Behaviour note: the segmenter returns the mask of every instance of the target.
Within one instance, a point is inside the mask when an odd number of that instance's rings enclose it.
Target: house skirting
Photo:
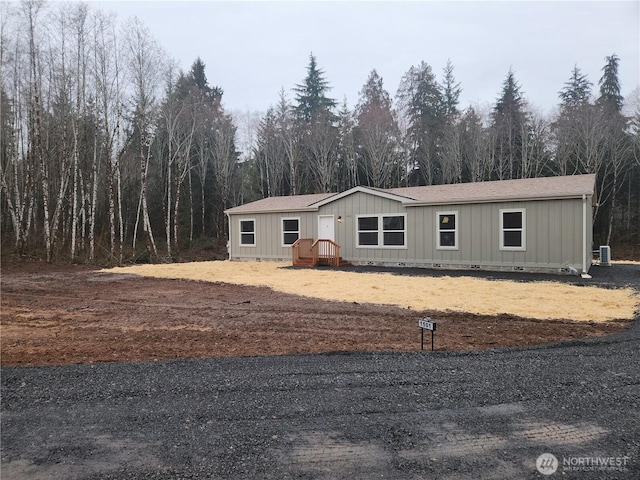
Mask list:
[[[555,274],[564,275],[572,275],[571,269],[567,266],[537,265],[502,265],[480,264],[459,264],[443,263],[421,262],[396,262],[374,261],[348,261],[355,266],[371,266],[401,268],[418,268],[447,270],[470,271],[518,272]]]

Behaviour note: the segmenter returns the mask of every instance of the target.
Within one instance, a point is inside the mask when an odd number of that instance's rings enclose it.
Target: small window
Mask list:
[[[458,235],[457,220],[458,212],[437,212],[437,230],[438,234],[437,241],[437,249],[447,249],[454,250],[458,249]]]
[[[526,213],[525,209],[505,209],[500,211],[500,230],[501,228],[500,247],[503,250],[526,250]]]
[[[282,230],[283,246],[289,246],[291,245],[300,238],[300,230],[299,226],[300,222],[298,218],[283,218],[282,221]]]
[[[362,216],[357,218],[357,247],[405,247],[406,229],[406,220],[405,215],[376,215],[374,216]]]
[[[378,246],[378,216],[372,217],[358,217],[358,246]]]
[[[240,246],[256,246],[255,237],[255,220],[240,220]]]

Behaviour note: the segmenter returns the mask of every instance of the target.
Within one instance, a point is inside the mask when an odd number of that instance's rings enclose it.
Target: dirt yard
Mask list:
[[[48,365],[113,361],[133,361],[220,356],[269,355],[338,351],[415,351],[420,349],[420,330],[417,324],[420,317],[431,316],[437,323],[435,350],[488,349],[509,346],[525,346],[572,338],[584,338],[612,333],[628,327],[629,319],[615,319],[604,322],[579,322],[563,319],[543,320],[504,314],[482,315],[455,312],[421,311],[412,308],[364,303],[315,299],[283,293],[270,288],[178,279],[153,278],[75,266],[50,266],[40,262],[3,266],[1,281],[1,365]],[[425,347],[430,349],[430,336],[425,334]]]

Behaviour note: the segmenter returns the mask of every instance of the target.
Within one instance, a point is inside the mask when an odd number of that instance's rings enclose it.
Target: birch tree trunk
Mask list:
[[[143,219],[143,230],[146,234],[146,238],[148,243],[148,248],[153,257],[158,257],[157,249],[154,238],[150,222],[149,215],[147,193],[147,184],[148,172],[151,154],[151,140],[147,150],[146,155],[141,155],[141,195]]]
[[[74,147],[73,164],[72,168],[73,172],[72,201],[72,216],[71,239],[71,258],[72,262],[75,260],[78,223],[78,177],[79,179],[78,170],[79,167],[78,162],[78,142],[77,127],[74,127]]]
[[[95,260],[95,240],[96,220],[98,185],[98,165],[99,159],[98,150],[97,137],[95,135],[94,140],[92,171],[90,208],[89,221],[89,259],[92,264]]]
[[[29,148],[29,155],[33,160],[33,164],[38,166],[40,174],[40,180],[44,217],[43,221],[46,261],[51,263],[52,246],[49,201],[49,183],[48,170],[44,153],[42,137],[42,109],[41,74],[38,63],[39,54],[36,45],[36,30],[39,14],[44,5],[42,1],[28,1],[23,4],[23,12],[26,18],[27,24],[29,67],[29,130],[28,134]]]
[[[152,146],[154,139],[153,116],[156,110],[155,95],[158,89],[163,53],[148,31],[137,18],[132,18],[126,26],[125,43],[127,50],[127,59],[128,73],[133,91],[135,126],[137,131],[139,171],[140,175],[140,194],[133,238],[134,254],[141,209],[142,213],[142,226],[150,256],[157,257],[157,250],[149,218],[148,197],[148,177]]]
[[[105,177],[108,212],[107,214],[109,227],[109,252],[112,259],[116,259],[116,228],[114,178],[114,164],[117,164],[119,157],[115,152],[115,144],[118,127],[118,105],[120,101],[119,80],[119,72],[117,63],[116,42],[113,18],[98,12],[94,17],[94,57],[93,70],[95,94],[99,102],[100,124],[104,137],[103,154],[105,161]],[[120,241],[120,251],[122,247],[122,241]]]
[[[175,201],[173,213],[173,240],[175,246],[178,250],[179,209],[182,185],[186,177],[191,172],[190,154],[197,125],[195,112],[192,111],[191,121],[191,125],[184,125],[188,128],[183,132],[184,135],[179,146],[179,152],[177,165],[178,169],[176,181],[176,186]]]

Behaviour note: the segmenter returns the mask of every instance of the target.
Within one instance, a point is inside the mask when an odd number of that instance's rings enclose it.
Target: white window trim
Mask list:
[[[257,228],[256,223],[256,218],[245,218],[243,219],[239,219],[238,225],[239,231],[239,239],[238,239],[240,247],[256,247],[256,238],[257,240],[256,232]],[[247,234],[249,233],[253,233],[254,237],[254,244],[246,244],[242,243],[242,237],[243,233]],[[242,222],[249,222],[249,221],[253,222],[253,232],[246,232],[242,232]]]
[[[380,220],[379,215],[369,215],[364,214],[360,215],[356,215],[355,232],[355,237],[356,248],[379,248],[380,240]],[[359,241],[361,232],[365,232],[372,233],[374,230],[359,230],[359,218],[369,218],[371,217],[378,217],[378,230],[375,231],[378,235],[378,245],[360,245]]]
[[[382,249],[407,249],[407,217],[406,213],[388,213],[384,214],[366,214],[356,215],[356,220],[355,237],[356,248],[369,249],[369,248]],[[384,245],[384,235],[385,231],[383,228],[383,217],[400,217],[401,215],[404,219],[404,229],[402,230],[404,238],[404,245]],[[367,232],[371,233],[375,231],[371,230],[359,230],[359,218],[369,218],[372,217],[378,217],[378,228],[377,232],[378,236],[378,245],[359,245],[359,233],[363,232]],[[390,230],[389,232],[400,232],[400,230]]]
[[[500,230],[499,234],[500,240],[500,250],[505,251],[526,251],[526,208],[512,208],[508,209],[499,209],[499,220]],[[521,246],[513,247],[515,246],[504,246],[504,236],[505,230],[503,224],[503,217],[504,213],[522,213],[522,229],[508,229],[505,231],[521,231],[521,236],[522,242]]]
[[[286,233],[298,233],[298,239],[302,238],[301,237],[301,221],[300,217],[281,217],[281,237],[282,247],[286,248],[291,247],[292,244],[286,244],[284,238]],[[285,233],[284,226],[284,221],[296,220],[298,223],[298,231],[286,231]]]
[[[458,233],[459,221],[459,216],[458,211],[436,211],[436,250],[459,250],[459,238]],[[440,230],[440,215],[455,216],[455,228],[452,230]],[[447,232],[453,231],[454,235],[454,246],[443,246],[440,244],[442,231]]]

